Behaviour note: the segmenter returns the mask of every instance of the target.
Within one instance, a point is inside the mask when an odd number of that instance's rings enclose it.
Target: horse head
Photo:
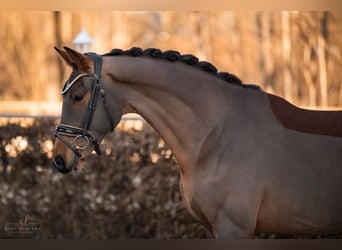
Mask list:
[[[113,131],[115,127],[121,119],[121,109],[120,100],[115,96],[110,96],[110,110],[106,100],[106,87],[101,78],[102,64],[102,56],[92,53],[82,54],[65,46],[63,50],[55,48],[58,53],[65,62],[72,68],[72,72],[69,78],[64,85],[61,91],[63,98],[63,105],[60,123],[56,127],[55,134],[56,140],[53,160],[53,164],[56,169],[63,173],[68,173],[80,166],[82,168],[84,159],[94,150],[100,155],[101,153],[99,145],[102,140],[107,133]]]

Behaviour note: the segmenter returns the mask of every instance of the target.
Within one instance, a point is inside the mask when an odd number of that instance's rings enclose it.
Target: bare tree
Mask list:
[[[60,48],[63,46],[62,33],[61,14],[61,12],[59,11],[54,11],[53,13],[55,29],[55,37],[56,45],[59,49]],[[59,82],[62,82],[64,77],[64,66],[62,60],[57,60],[57,62],[59,73]]]
[[[282,47],[283,69],[283,86],[284,96],[287,100],[292,101],[292,79],[290,65],[291,61],[291,49],[290,28],[290,13],[286,11],[281,12],[282,35]]]
[[[328,17],[328,13],[324,12],[320,20],[320,31],[318,34],[318,57],[320,76],[320,85],[321,101],[321,105],[325,107],[329,106],[328,105],[328,94],[327,77],[326,56],[326,39],[328,35],[327,26]]]

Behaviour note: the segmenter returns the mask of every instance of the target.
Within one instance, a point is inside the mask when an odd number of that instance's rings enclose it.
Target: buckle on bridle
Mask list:
[[[77,135],[74,139],[74,145],[76,149],[81,150],[85,149],[89,146],[90,142],[89,138],[83,135],[83,134],[81,135]],[[82,139],[85,139],[85,142],[83,146],[82,143],[83,145]]]

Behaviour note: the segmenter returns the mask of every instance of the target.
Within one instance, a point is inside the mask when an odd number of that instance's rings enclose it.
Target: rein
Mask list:
[[[111,131],[112,133],[115,127],[106,102],[105,95],[105,91],[103,88],[101,80],[102,56],[91,52],[85,54],[92,58],[94,65],[94,74],[89,74],[87,73],[81,74],[74,78],[71,82],[67,81],[61,90],[61,94],[65,95],[76,82],[85,77],[93,77],[94,79],[92,85],[92,91],[90,100],[88,104],[88,108],[85,120],[84,119],[83,127],[76,127],[61,123],[57,125],[54,133],[55,137],[59,139],[68,147],[72,150],[77,157],[82,159],[85,157],[78,151],[88,148],[91,142],[95,146],[94,150],[98,155],[102,154],[98,141],[95,137],[89,130],[96,108],[97,101],[99,93],[102,98],[104,109],[111,127]],[[68,142],[63,136],[74,137],[73,143]]]

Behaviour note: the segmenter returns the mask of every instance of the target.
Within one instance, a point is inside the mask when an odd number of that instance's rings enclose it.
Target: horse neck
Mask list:
[[[180,62],[168,62],[155,59],[136,57],[115,56],[117,57],[104,57],[104,70],[110,78],[113,85],[115,94],[120,96],[123,103],[126,103],[149,122],[165,141],[173,152],[181,168],[183,173],[195,163],[201,153],[203,145],[210,135],[222,122],[222,114],[227,115],[230,109],[226,108],[240,96],[235,92],[240,92],[240,87],[230,86],[226,83],[207,73],[193,67],[184,64]],[[227,91],[230,87],[232,91]]]

